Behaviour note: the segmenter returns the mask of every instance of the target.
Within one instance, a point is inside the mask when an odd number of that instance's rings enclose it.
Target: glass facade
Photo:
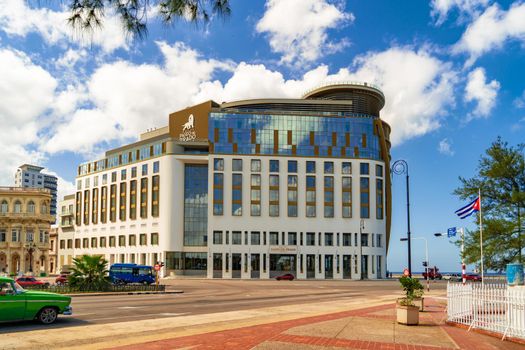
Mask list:
[[[184,246],[207,246],[207,216],[208,194],[208,166],[199,164],[185,164],[184,191]]]
[[[273,114],[241,114],[216,112],[209,115],[209,139],[212,144],[213,152],[217,154],[242,154],[249,155],[256,154],[279,155],[318,156],[325,157],[345,157],[375,159],[379,161],[380,157],[379,137],[374,133],[373,117],[354,116],[350,117],[285,115]]]

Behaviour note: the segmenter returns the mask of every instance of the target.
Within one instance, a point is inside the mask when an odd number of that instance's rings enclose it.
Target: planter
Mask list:
[[[419,309],[419,311],[424,311],[424,298],[414,298],[413,301],[414,305],[418,307]]]
[[[418,325],[419,321],[419,307],[417,306],[408,306],[400,305],[398,300],[396,309],[397,321],[398,323],[406,325]]]

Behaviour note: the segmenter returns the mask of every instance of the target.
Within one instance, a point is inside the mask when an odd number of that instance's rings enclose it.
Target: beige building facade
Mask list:
[[[73,244],[75,236],[75,229],[74,224],[75,216],[75,212],[74,208],[75,204],[75,194],[64,196],[64,197],[59,203],[58,208],[59,214],[57,232],[57,262],[56,273],[60,273],[65,271],[69,271],[73,263],[73,258],[75,257],[74,252]]]
[[[51,224],[55,219],[50,213],[51,195],[48,189],[11,187],[0,187],[0,273],[13,275],[22,274],[34,274],[49,273],[50,263],[49,255],[50,245],[50,239],[49,234]]]

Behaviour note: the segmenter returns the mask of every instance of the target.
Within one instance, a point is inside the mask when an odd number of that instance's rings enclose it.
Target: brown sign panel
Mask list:
[[[169,114],[169,130],[172,137],[182,142],[208,141],[208,119],[211,108],[217,106],[217,104],[211,100],[173,113]]]

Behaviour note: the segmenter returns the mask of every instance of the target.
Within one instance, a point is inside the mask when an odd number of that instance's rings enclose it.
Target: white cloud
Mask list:
[[[438,151],[442,154],[450,156],[454,155],[455,152],[452,150],[451,141],[449,141],[446,137],[439,142],[438,149]]]
[[[53,101],[57,82],[49,73],[39,66],[35,65],[24,53],[6,49],[0,49],[0,56],[0,105],[0,149],[2,149],[2,166],[0,166],[0,184],[7,185],[14,185],[14,173],[17,167],[25,162],[42,160],[43,156],[41,152],[32,151],[27,147],[38,140],[37,134],[40,126],[39,122],[41,115],[45,113]]]
[[[525,90],[524,90],[521,96],[520,96],[515,99],[514,98],[513,104],[515,108],[521,109],[525,108]]]
[[[489,0],[432,0],[430,6],[431,4],[431,16],[435,19],[436,25],[440,25],[445,22],[449,14],[454,8],[458,10],[460,15],[460,19],[467,17],[474,17],[478,15],[480,10],[484,8],[489,4]]]
[[[68,42],[83,45],[87,45],[94,44],[101,47],[104,52],[109,53],[119,48],[128,48],[126,35],[118,18],[112,15],[106,15],[104,19],[103,28],[94,32],[92,36],[86,36],[76,32],[68,25],[67,20],[69,13],[67,9],[56,11],[44,7],[34,8],[28,6],[24,0],[0,0],[0,28],[9,35],[14,35],[24,37],[30,33],[38,33],[49,44],[64,44]]]
[[[469,73],[467,84],[465,88],[465,102],[476,102],[476,106],[473,112],[469,114],[468,119],[473,119],[488,116],[496,103],[497,96],[500,85],[498,81],[494,80],[487,82],[485,71],[483,68],[477,68]]]
[[[267,0],[265,13],[257,24],[256,29],[258,33],[266,33],[269,38],[269,43],[272,51],[282,54],[281,63],[297,65],[314,61],[323,55],[336,52],[348,45],[348,41],[344,40],[337,42],[333,42],[328,39],[327,30],[337,28],[346,25],[354,20],[354,14],[344,12],[342,3],[330,3],[326,0]]]
[[[498,4],[494,4],[489,7],[468,26],[458,43],[455,44],[453,51],[457,53],[466,53],[470,56],[466,63],[467,66],[472,65],[478,57],[490,51],[501,48],[506,42],[514,39],[525,42],[525,3],[518,1],[511,5],[508,11],[502,10]]]
[[[70,69],[74,67],[77,63],[77,62],[85,60],[87,56],[88,55],[86,50],[85,49],[75,50],[76,49],[69,48],[60,58],[56,60],[55,64],[56,64],[57,68],[66,68]]]

